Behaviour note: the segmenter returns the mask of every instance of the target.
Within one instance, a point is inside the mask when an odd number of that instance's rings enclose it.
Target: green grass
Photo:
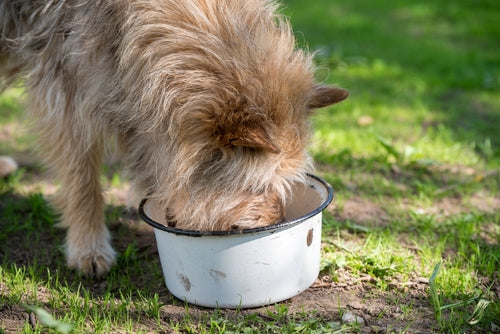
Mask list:
[[[443,261],[436,284],[440,297],[450,302],[465,301],[485,295],[490,302],[482,315],[482,327],[468,322],[471,306],[463,305],[444,310],[437,319],[439,329],[451,332],[490,330],[498,328],[499,308],[498,293],[492,293],[492,286],[498,287],[498,269],[500,265],[500,209],[498,204],[487,213],[470,203],[480,192],[491,200],[499,194],[500,141],[497,134],[500,123],[500,53],[494,42],[500,37],[500,25],[496,24],[495,12],[500,6],[491,0],[479,6],[473,2],[421,1],[415,4],[401,1],[351,2],[316,1],[308,6],[300,6],[301,1],[288,1],[294,25],[312,50],[320,50],[318,63],[325,68],[321,76],[330,82],[349,88],[351,97],[343,104],[317,113],[315,120],[316,131],[311,149],[320,166],[329,166],[325,175],[337,190],[338,206],[351,197],[361,197],[384,208],[389,222],[380,227],[380,219],[374,217],[369,227],[350,221],[329,221],[333,236],[336,230],[349,229],[351,236],[362,234],[355,246],[344,247],[342,237],[335,241],[335,247],[325,248],[324,265],[330,275],[335,275],[335,269],[345,265],[353,274],[362,272],[375,277],[377,286],[386,290],[388,278],[415,272],[430,278],[434,264]],[[456,199],[456,206],[465,205],[461,211],[442,217],[428,209]],[[371,120],[365,125],[357,122],[363,116]],[[329,20],[314,20],[321,15],[329,16]],[[416,253],[406,248],[415,244]]]
[[[379,1],[286,0],[283,10],[290,18],[301,45],[317,52],[318,79],[347,88],[350,92],[350,98],[337,106],[317,111],[313,119],[315,130],[310,149],[317,163],[318,173],[330,182],[335,190],[335,207],[324,214],[322,280],[338,285],[347,283],[346,291],[354,293],[361,285],[366,292],[363,304],[383,303],[378,314],[372,314],[368,323],[403,333],[402,323],[410,329],[448,333],[487,333],[499,331],[500,321],[500,200],[500,92],[500,26],[498,22],[499,1]],[[342,314],[351,309],[340,293],[335,312],[326,315],[309,309],[299,313],[284,302],[258,311],[205,310],[186,305],[172,297],[165,288],[158,260],[141,239],[141,223],[118,203],[111,203],[107,209],[107,219],[119,252],[118,264],[104,281],[93,281],[65,268],[62,247],[65,233],[55,227],[57,218],[42,195],[47,184],[41,181],[38,163],[33,163],[8,179],[0,180],[0,310],[34,311],[33,307],[44,307],[54,320],[74,326],[74,332],[132,332],[169,331],[191,333],[308,333],[357,332],[361,327],[340,323]],[[33,137],[16,132],[25,105],[21,88],[5,91],[0,97],[1,138],[0,153],[22,157],[35,147]],[[116,170],[116,166],[106,166],[101,180],[110,188],[122,188],[128,182]],[[56,332],[38,318],[34,326],[26,320],[20,329],[25,333]],[[434,316],[426,319],[428,327],[419,328],[420,308],[428,308]],[[393,306],[398,308],[401,320],[387,313]],[[0,333],[7,330],[0,320]]]

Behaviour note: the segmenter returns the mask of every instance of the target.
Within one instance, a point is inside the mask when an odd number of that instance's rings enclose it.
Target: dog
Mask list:
[[[312,160],[306,149],[311,133],[308,117],[315,110],[344,100],[349,93],[344,89],[315,83],[313,55],[297,48],[291,28],[274,1],[264,0],[2,0],[0,4],[0,55],[1,85],[5,87],[20,77],[24,77],[29,101],[29,111],[35,120],[44,161],[53,170],[62,187],[52,202],[61,213],[60,226],[67,229],[65,249],[68,266],[90,276],[104,276],[116,258],[110,243],[110,235],[105,225],[103,191],[99,182],[103,152],[107,143],[116,140],[136,193],[158,201],[178,228],[213,231],[251,228],[272,224],[283,220],[285,201],[293,183],[304,182],[306,173],[312,170]]]

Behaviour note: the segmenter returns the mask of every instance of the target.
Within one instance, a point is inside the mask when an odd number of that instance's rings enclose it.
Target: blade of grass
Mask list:
[[[444,305],[440,307],[441,311],[448,309],[451,309],[459,307],[465,306],[474,302],[481,297],[477,296],[475,297],[473,297],[464,301],[461,301],[456,303],[445,305]]]
[[[436,282],[436,278],[439,272],[441,264],[441,262],[438,262],[435,266],[433,270],[432,274],[429,280],[429,284],[431,297],[431,303],[433,307],[436,319],[441,326],[442,324],[442,312],[441,305],[438,293],[437,292]]]
[[[486,309],[492,302],[484,299],[480,299],[474,310],[472,315],[470,319],[469,320],[469,324],[474,325],[478,323],[482,318]]]
[[[41,324],[46,327],[54,329],[60,333],[66,334],[71,332],[74,326],[71,324],[67,323],[57,320],[48,312],[44,309],[40,307],[36,307],[29,305],[24,305],[24,308],[34,313],[38,318]]]
[[[401,155],[395,147],[395,146],[390,143],[387,139],[381,136],[377,136],[377,140],[386,150],[388,154],[394,156],[395,159],[399,161],[401,157]]]

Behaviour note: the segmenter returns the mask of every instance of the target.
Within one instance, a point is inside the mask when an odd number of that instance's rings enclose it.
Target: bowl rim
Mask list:
[[[237,230],[211,231],[187,230],[168,226],[158,223],[148,216],[144,211],[144,207],[148,199],[147,197],[141,200],[138,210],[139,217],[152,227],[170,233],[177,235],[181,235],[194,237],[211,236],[224,236],[248,234],[252,234],[260,232],[268,232],[273,233],[279,230],[296,225],[320,213],[331,203],[334,198],[334,192],[332,187],[323,179],[313,174],[307,173],[307,177],[314,179],[327,189],[327,196],[318,208],[292,220],[282,222],[275,224],[254,228]]]

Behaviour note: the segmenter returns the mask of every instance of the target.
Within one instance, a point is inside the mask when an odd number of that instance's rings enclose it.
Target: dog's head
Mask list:
[[[244,196],[233,209],[229,210],[227,215],[220,215],[217,227],[223,229],[243,229],[264,226],[279,222],[285,217],[285,204],[292,182],[303,182],[305,173],[311,169],[310,158],[306,151],[310,133],[308,117],[314,109],[322,108],[339,102],[347,98],[348,92],[343,89],[322,85],[314,85],[304,104],[283,106],[277,105],[267,112],[255,112],[259,106],[251,106],[244,104],[239,108],[234,109],[224,117],[222,122],[218,123],[213,137],[214,141],[225,154],[235,159],[247,160],[248,168],[241,166],[239,179],[245,180],[247,186],[242,188]],[[290,110],[290,108],[299,108],[299,110]],[[258,161],[253,164],[249,161]]]

